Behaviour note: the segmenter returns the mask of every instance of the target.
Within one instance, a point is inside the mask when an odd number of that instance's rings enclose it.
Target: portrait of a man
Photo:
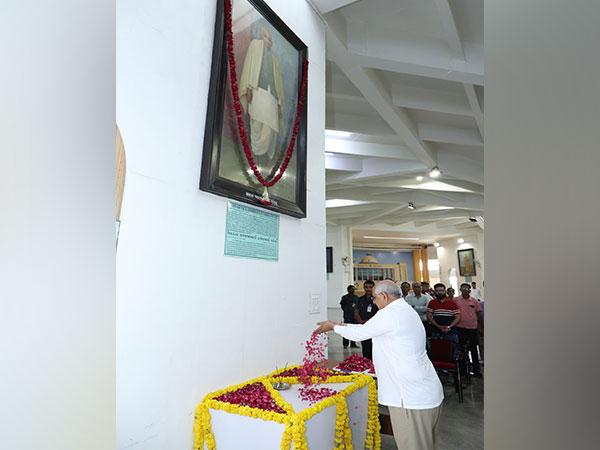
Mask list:
[[[234,0],[232,14],[233,49],[236,65],[236,76],[238,84],[238,100],[241,107],[247,139],[254,161],[263,177],[270,180],[279,173],[289,145],[297,112],[302,72],[302,64],[307,54],[307,48],[268,7],[259,0]],[[214,67],[211,77],[211,85],[216,95],[210,98],[205,138],[201,184],[201,189],[250,203],[256,203],[264,189],[248,163],[240,137],[234,108],[227,59],[227,45],[221,29],[218,10],[214,54],[220,53],[220,64]],[[301,117],[300,127],[293,153],[288,165],[279,181],[268,189],[273,204],[270,208],[299,217],[305,216],[306,130],[306,106]]]
[[[239,84],[241,94],[240,99],[242,106],[250,117],[250,141],[252,150],[255,155],[263,155],[268,152],[270,157],[274,156],[277,139],[280,129],[280,122],[284,107],[285,95],[279,62],[272,50],[273,43],[272,33],[268,28],[263,26],[260,30],[260,39],[253,39],[248,48],[244,62]]]
[[[476,272],[474,256],[474,249],[464,249],[457,251],[459,262],[459,270],[460,276],[476,276]]]

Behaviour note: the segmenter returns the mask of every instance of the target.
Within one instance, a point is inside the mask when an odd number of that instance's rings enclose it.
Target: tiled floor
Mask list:
[[[484,449],[483,440],[483,379],[473,379],[472,384],[463,390],[464,400],[462,404],[458,402],[458,396],[452,384],[452,376],[444,383],[445,399],[443,404],[442,417],[438,430],[439,438],[437,450],[480,450]],[[341,337],[331,333],[329,339],[329,359],[342,360],[354,352],[360,353],[360,349],[343,349]],[[382,443],[381,450],[398,450],[392,436],[382,435]],[[339,320],[336,313],[330,309],[329,317],[333,320]]]

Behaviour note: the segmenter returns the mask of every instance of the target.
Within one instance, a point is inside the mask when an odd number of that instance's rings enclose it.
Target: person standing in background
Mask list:
[[[343,313],[343,317],[344,323],[349,324],[355,324],[356,322],[354,314],[358,300],[358,298],[355,294],[355,288],[352,284],[347,287],[347,294],[342,297],[340,303]],[[347,349],[350,343],[352,348],[359,348],[354,341],[350,341],[343,337],[343,347]]]
[[[412,288],[413,292],[405,297],[405,301],[418,313],[421,320],[425,329],[427,338],[430,334],[429,325],[427,319],[427,307],[428,303],[431,299],[430,297],[422,293],[422,287],[421,283],[417,282],[412,282]]]
[[[421,284],[421,292],[429,297],[429,299],[431,299],[435,297],[435,293],[432,290],[428,281],[423,281],[419,284]]]
[[[462,283],[460,287],[462,296],[457,297],[454,301],[458,305],[460,312],[460,320],[456,325],[458,332],[460,344],[467,349],[471,356],[474,377],[481,377],[478,349],[478,324],[481,312],[480,304],[477,299],[473,298],[470,294],[471,288],[468,283]]]
[[[457,304],[452,300],[447,299],[447,295],[445,285],[441,283],[437,283],[434,287],[436,295],[436,298],[430,301],[427,308],[427,316],[428,320],[432,325],[431,330],[432,338],[438,338],[447,339],[455,343],[455,351],[458,355],[458,346],[459,342],[458,333],[454,327],[460,320],[460,311]]]
[[[476,282],[474,281],[472,282],[471,283],[471,291],[470,293],[471,297],[472,297],[478,300],[481,298],[481,291],[476,286]]]
[[[402,297],[406,299],[410,292],[411,286],[407,281],[405,281],[400,284],[401,294],[402,292]]]
[[[374,303],[373,290],[375,283],[371,280],[366,280],[363,285],[365,294],[361,297],[358,300],[354,315],[357,324],[365,324],[377,313],[378,309],[377,305]],[[368,339],[361,341],[362,356],[369,359],[372,359],[372,339]]]

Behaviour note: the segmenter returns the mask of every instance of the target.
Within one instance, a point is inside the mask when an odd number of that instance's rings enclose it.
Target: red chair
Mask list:
[[[461,373],[459,360],[459,356],[454,357],[454,347],[455,343],[446,339],[438,339],[432,338],[429,343],[429,356],[435,369],[438,370],[442,370],[453,373],[456,383],[459,399],[459,403],[463,403],[463,396],[461,378]]]

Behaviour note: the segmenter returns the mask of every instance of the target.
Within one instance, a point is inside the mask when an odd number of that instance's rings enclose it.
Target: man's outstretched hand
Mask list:
[[[328,332],[333,330],[335,325],[339,325],[339,324],[333,321],[329,320],[321,322],[317,323],[318,327],[314,332],[314,333],[319,334]]]

